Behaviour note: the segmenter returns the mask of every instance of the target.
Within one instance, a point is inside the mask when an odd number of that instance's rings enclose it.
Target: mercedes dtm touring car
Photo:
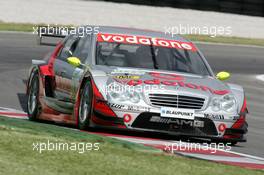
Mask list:
[[[246,100],[243,88],[238,85],[222,82],[229,78],[230,74],[226,72],[220,72],[215,76],[205,58],[198,48],[191,42],[179,36],[169,36],[160,32],[114,27],[100,27],[99,32],[85,35],[81,37],[77,34],[70,34],[57,44],[55,49],[42,60],[33,60],[27,85],[28,103],[28,113],[29,119],[34,120],[40,119],[77,125],[81,129],[86,129],[90,127],[99,127],[123,129],[129,130],[157,132],[218,140],[226,140],[231,142],[246,141],[244,136],[247,131],[246,115],[247,111]]]

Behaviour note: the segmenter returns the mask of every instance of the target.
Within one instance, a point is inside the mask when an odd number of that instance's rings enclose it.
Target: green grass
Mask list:
[[[236,44],[249,45],[264,46],[264,39],[243,38],[239,37],[230,37],[222,36],[212,37],[205,35],[185,35],[183,36],[193,41],[211,42],[216,43],[221,43]],[[35,27],[39,25],[43,25],[45,24],[40,24],[20,23],[11,23],[1,22],[0,20],[0,31],[8,31],[29,32],[33,32],[33,27]],[[66,25],[69,26],[74,26],[72,25]],[[59,26],[61,25],[56,25]]]
[[[34,26],[33,24],[25,23],[8,23],[0,22],[0,31],[11,31],[26,32],[33,32],[33,26]]]
[[[98,175],[103,174],[116,175],[133,174],[156,175],[154,174],[165,175],[186,175],[190,174],[199,175],[221,175],[225,174],[232,175],[255,175],[264,174],[264,171],[256,171],[199,160],[175,156],[169,156],[153,149],[139,145],[99,136],[52,125],[32,122],[16,119],[11,119],[0,116],[0,174],[32,175],[39,174],[47,175],[56,174],[74,174],[78,175],[87,174],[94,174]],[[51,142],[64,142],[68,143],[73,142],[89,142],[93,143],[100,142],[100,149],[97,151],[91,151],[81,154],[74,151],[48,151],[40,153],[33,150],[32,144],[38,142],[47,142],[48,139]]]
[[[1,22],[0,20],[0,31],[9,31],[26,32],[32,32],[32,34],[34,30],[33,27],[36,28],[38,26],[45,26],[47,25],[43,23],[39,24],[23,23],[9,23]],[[50,24],[50,26],[64,26],[71,27],[74,25],[67,25],[55,24],[57,25]]]

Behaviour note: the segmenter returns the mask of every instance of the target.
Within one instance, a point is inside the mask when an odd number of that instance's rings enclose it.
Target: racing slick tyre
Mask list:
[[[90,81],[88,81],[84,86],[80,94],[80,103],[79,108],[78,121],[78,125],[79,129],[85,130],[89,128],[91,114],[92,102],[92,86]]]
[[[36,72],[34,73],[33,73],[31,81],[30,81],[28,94],[27,107],[28,116],[29,120],[33,121],[37,120],[37,118],[40,112],[40,104],[38,99],[39,95],[39,80],[38,73]]]

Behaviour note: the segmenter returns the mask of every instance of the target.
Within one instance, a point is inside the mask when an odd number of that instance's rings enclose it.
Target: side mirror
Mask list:
[[[73,54],[71,50],[66,50],[65,53],[68,57],[71,57]]]
[[[71,65],[75,67],[79,67],[81,64],[81,62],[79,58],[75,57],[69,57],[68,59],[67,57],[67,62]]]
[[[63,58],[64,57],[68,57],[66,58],[71,57],[72,57],[72,51],[68,48],[64,48],[62,51]]]
[[[217,79],[221,80],[222,81],[229,79],[231,75],[230,74],[230,73],[222,71],[223,72],[220,72],[216,75]]]

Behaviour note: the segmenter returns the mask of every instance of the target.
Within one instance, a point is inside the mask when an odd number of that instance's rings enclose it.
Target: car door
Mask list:
[[[76,57],[80,59],[81,63],[86,63],[90,53],[91,45],[91,37],[89,34],[88,36],[82,37],[70,36],[66,41],[63,47],[54,64],[55,79],[56,85],[54,92],[55,96],[56,99],[61,101],[75,103],[75,97],[81,82],[80,81],[82,77],[84,71],[87,67],[85,66],[75,67],[71,65],[67,62],[67,58],[70,57]]]
[[[73,100],[74,101],[81,82],[82,74],[83,76],[84,71],[88,71],[88,70],[89,60],[91,52],[91,37],[92,36],[88,35],[84,37],[81,37],[75,50],[74,51],[72,56],[77,58],[80,59],[81,63],[85,64],[85,66],[77,67],[75,69],[72,76],[71,91],[71,97]]]
[[[71,65],[67,62],[67,58],[73,56],[73,53],[75,50],[80,39],[76,36],[72,35],[67,38],[67,39],[64,44],[64,46],[61,50],[56,59],[54,63],[55,83],[54,95],[57,100],[65,102],[71,102],[73,103],[71,96],[71,87],[72,87],[71,83],[72,77],[76,68]]]

